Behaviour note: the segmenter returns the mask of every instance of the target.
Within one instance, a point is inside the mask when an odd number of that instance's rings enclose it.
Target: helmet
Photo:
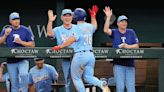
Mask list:
[[[84,21],[87,15],[85,10],[81,8],[76,8],[74,11],[74,19],[77,21]]]

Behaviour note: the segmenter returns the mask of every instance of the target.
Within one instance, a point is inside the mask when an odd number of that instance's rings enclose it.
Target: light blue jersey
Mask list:
[[[55,27],[53,30],[54,34],[54,38],[55,37],[57,41],[57,45],[60,45],[68,39],[68,37],[72,36],[72,31],[73,33],[76,29],[77,31],[76,25],[72,24],[72,27],[68,29],[64,28],[64,26],[62,25],[58,27]],[[71,48],[72,48],[74,44],[73,44],[68,47]]]
[[[92,44],[92,40],[93,34],[94,33],[96,29],[95,28],[92,24],[86,23],[81,23],[77,25],[80,30],[80,32],[76,31],[75,33],[79,36],[76,37],[76,40],[79,40],[73,45],[75,45],[74,48],[74,52],[77,52],[85,50],[93,50]]]
[[[73,82],[75,87],[78,92],[86,92],[83,82],[82,77],[83,76],[85,82],[89,84],[91,84],[97,86],[101,88],[104,82],[99,80],[98,78],[94,77],[94,71],[95,61],[95,57],[92,51],[93,50],[92,43],[92,38],[94,31],[95,33],[95,28],[92,24],[86,23],[85,22],[77,25],[81,32],[75,31],[74,36],[76,40],[76,42],[74,44],[74,51],[75,53],[72,60],[71,69],[71,74]]]
[[[77,25],[72,24],[72,27],[68,29],[64,28],[64,26],[62,25],[58,27],[55,27],[53,30],[54,34],[54,38],[55,37],[57,41],[57,45],[60,45],[68,39],[68,37],[72,36],[74,34],[72,33],[79,30],[77,27]],[[62,65],[65,81],[66,85],[65,83],[66,92],[70,92],[70,88],[71,80],[70,72],[71,60],[69,59],[62,59]],[[69,48],[73,48],[74,47],[74,43],[68,47]]]
[[[35,86],[36,91],[39,92],[48,92],[52,91],[52,89],[51,85],[53,82],[54,81],[58,79],[58,73],[57,73],[55,68],[53,66],[46,64],[45,63],[42,69],[38,69],[35,65],[34,67],[30,69],[29,76],[29,84],[34,84]]]
[[[10,78],[9,80],[9,74],[7,73],[5,73],[2,78],[2,81],[5,81],[6,83],[7,92],[10,92],[10,80],[9,82]]]

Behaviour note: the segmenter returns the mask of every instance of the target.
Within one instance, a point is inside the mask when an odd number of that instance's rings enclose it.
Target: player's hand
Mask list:
[[[48,15],[49,21],[53,22],[54,20],[55,22],[56,17],[57,16],[53,14],[53,10],[48,10]]]
[[[56,38],[54,36],[50,36],[50,40],[54,40]]]
[[[0,68],[0,81],[2,81],[3,72],[3,68],[1,66]]]
[[[126,43],[124,43],[123,48],[124,48],[128,49],[129,47],[130,46]]]
[[[4,69],[5,68],[7,63],[5,62],[1,63],[1,66],[0,67]]]
[[[0,70],[0,83],[2,80],[2,76],[3,76]]]
[[[104,10],[103,10],[107,17],[111,17],[112,15],[112,8],[111,10],[109,6],[106,6]]]
[[[99,9],[97,5],[93,5],[91,10],[90,8],[89,10],[90,16],[95,18],[97,13]]]
[[[119,48],[129,48],[129,45],[127,43],[123,43],[119,45]]]
[[[59,46],[54,46],[52,49],[52,51],[59,50],[62,48]]]
[[[125,44],[126,43],[121,43],[121,44],[117,46],[120,48],[124,48]]]
[[[14,42],[18,44],[22,44],[23,41],[19,38],[15,38],[14,41]]]
[[[6,28],[5,33],[6,36],[8,36],[12,30],[11,28]]]

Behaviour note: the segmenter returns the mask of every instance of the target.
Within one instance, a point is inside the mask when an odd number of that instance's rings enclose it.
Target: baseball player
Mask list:
[[[48,19],[47,30],[47,34],[52,37],[56,38],[58,46],[59,45],[60,45],[67,40],[70,35],[71,37],[72,31],[76,30],[78,29],[74,26],[77,26],[71,23],[73,18],[73,14],[72,10],[68,9],[63,9],[61,15],[61,19],[63,23],[64,24],[58,27],[56,27],[52,29],[53,20],[54,22],[56,18],[56,15],[54,15],[52,10],[49,10],[48,13],[49,21]],[[68,59],[62,59],[62,67],[63,71],[66,84],[65,85],[66,92],[70,92],[71,75],[70,72],[71,63],[70,61],[72,60]],[[73,44],[68,47],[68,48],[72,48],[73,46]]]
[[[7,73],[3,74],[4,69],[6,68],[6,64],[8,63],[4,62],[2,64],[1,62],[0,71],[0,81],[2,82],[6,82],[6,84],[7,92],[11,92],[10,89],[10,83],[9,74]]]
[[[82,75],[84,77],[84,81],[87,83],[92,84],[99,87],[104,91],[102,92],[110,92],[106,81],[100,81],[98,78],[94,77],[94,71],[95,59],[92,49],[93,51],[92,42],[92,38],[93,34],[95,31],[97,27],[96,14],[98,12],[98,8],[97,6],[93,6],[92,9],[89,10],[91,15],[91,17],[95,25],[90,24],[85,22],[86,16],[86,12],[84,9],[80,8],[75,9],[74,14],[74,18],[76,19],[78,28],[80,29],[80,32],[75,31],[72,35],[72,36],[68,38],[68,40],[61,45],[55,46],[51,49],[54,50],[60,50],[60,49],[70,45],[71,43],[75,42],[73,49],[74,49],[75,54],[74,54],[71,66],[71,76],[75,87],[78,92],[86,92],[85,89],[82,79]]]
[[[4,43],[6,44],[8,48],[21,47],[33,47],[35,46],[34,42],[34,38],[31,31],[26,27],[22,25],[20,25],[20,18],[19,13],[15,12],[14,12],[9,15],[9,17],[10,27],[3,29],[0,35],[0,44]],[[18,92],[19,89],[23,90],[21,91],[23,92],[27,92],[28,82],[28,77],[29,63],[27,59],[25,58],[19,58],[21,59],[15,58],[7,58],[7,68],[9,75],[9,76],[11,80],[11,91],[14,92]],[[20,79],[20,80],[17,79],[21,78]]]
[[[6,84],[7,92],[11,92],[11,81],[9,77],[9,73],[7,72],[3,74],[4,69],[6,68],[7,62],[3,62],[2,64],[1,62],[0,71],[0,81],[7,83]],[[20,88],[18,92],[22,92]]]
[[[51,84],[55,82],[58,78],[58,73],[57,73],[55,68],[53,66],[46,64],[44,64],[44,59],[42,58],[34,58],[35,64],[35,66],[30,69],[29,74],[29,92],[33,92],[35,90],[37,92],[53,92],[52,89]],[[33,88],[34,86],[34,90]]]
[[[138,41],[138,39],[133,29],[129,29],[127,28],[128,24],[128,18],[124,15],[122,15],[118,17],[117,22],[118,29],[111,29],[109,28],[110,20],[112,14],[112,10],[111,12],[110,7],[105,7],[104,12],[105,13],[107,18],[106,19],[104,27],[104,32],[112,38],[112,42],[113,48],[125,48],[130,49],[135,48],[139,48]],[[114,66],[113,71],[114,71],[114,75],[116,82],[116,88],[117,92],[124,92],[124,86],[126,86],[127,90],[127,92],[135,92],[135,72],[134,63],[134,59],[114,59],[114,63],[113,61]]]

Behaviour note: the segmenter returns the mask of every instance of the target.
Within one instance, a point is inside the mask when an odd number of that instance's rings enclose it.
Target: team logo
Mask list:
[[[39,50],[33,49],[11,49],[11,53],[14,54],[37,54]]]
[[[69,54],[73,53],[73,50],[71,49],[63,49],[55,51],[52,51],[51,49],[47,49],[45,50],[46,54],[62,54],[60,55],[65,54]]]
[[[116,54],[122,54],[129,55],[142,54],[144,53],[144,50],[140,49],[116,49]]]
[[[120,58],[143,58],[143,55],[141,54],[144,54],[144,50],[140,49],[116,49],[116,54],[120,55]]]
[[[33,49],[11,49],[11,54],[16,54],[15,57],[18,58],[33,58],[38,57],[34,54],[38,54],[39,50]]]

